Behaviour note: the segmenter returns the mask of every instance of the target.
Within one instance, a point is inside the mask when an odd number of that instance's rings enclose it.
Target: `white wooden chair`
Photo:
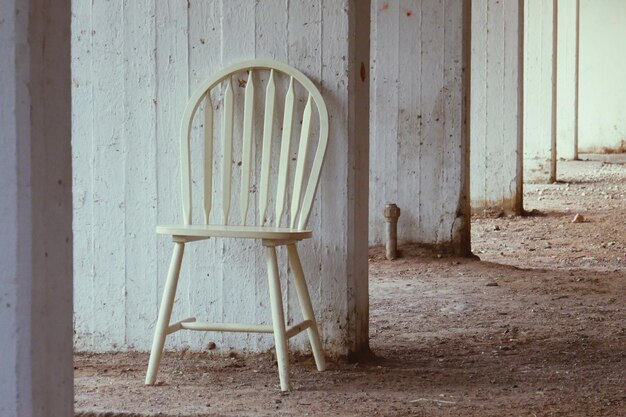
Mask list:
[[[281,391],[290,390],[288,370],[288,340],[306,329],[318,370],[325,370],[325,361],[317,325],[296,245],[298,241],[312,237],[312,232],[306,228],[319,178],[328,138],[328,118],[326,106],[320,92],[304,74],[292,67],[272,60],[250,60],[227,67],[202,83],[190,98],[183,115],[180,136],[180,159],[182,190],[183,224],[157,226],[157,233],[173,236],[174,248],[160,308],[145,383],[151,385],[155,383],[167,334],[182,330],[274,333]],[[174,323],[170,322],[185,244],[210,238],[229,238],[260,239],[265,248],[272,319],[272,325],[197,322],[194,317]],[[263,73],[268,77],[263,116],[262,153],[258,190],[256,225],[247,224],[249,203],[251,168],[251,150],[253,145],[255,112],[255,74]],[[202,203],[204,214],[204,224],[192,224],[192,192],[190,140],[194,116],[204,100],[204,181]],[[221,190],[217,190],[217,195],[221,195],[222,224],[209,224],[213,204],[213,137],[214,111],[211,90],[223,88],[221,138],[222,154]],[[276,246],[287,246],[289,260],[304,321],[287,328],[285,324]],[[275,141],[274,118],[276,95],[276,81],[277,77],[287,77],[288,89],[284,99],[283,125],[277,174],[272,176],[270,167],[272,142]],[[288,193],[290,173],[289,168],[297,82],[306,93],[306,105],[303,113],[292,190]],[[230,215],[232,169],[240,169],[232,163],[233,140],[242,139],[240,203],[240,222],[235,222]],[[233,138],[234,110],[235,97],[232,78],[236,74],[246,77],[242,133],[240,138]],[[316,107],[319,125],[319,138],[312,162],[306,163],[314,111],[312,105]],[[274,226],[265,223],[270,181],[276,181]],[[292,197],[288,216],[283,214],[289,193]]]

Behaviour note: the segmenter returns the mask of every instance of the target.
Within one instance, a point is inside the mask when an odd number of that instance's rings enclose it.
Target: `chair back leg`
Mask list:
[[[308,335],[314,357],[318,371],[324,371],[326,365],[318,328],[314,314],[312,304],[297,248],[295,244],[287,245],[289,261],[292,269],[300,306],[304,320],[309,320],[313,323],[307,330]]]
[[[170,320],[178,282],[182,261],[184,250],[184,243],[180,242],[175,242],[173,253],[164,289],[152,346],[145,383],[147,385],[155,385],[157,373],[159,368],[165,341]]]
[[[266,246],[267,269],[269,282],[269,289],[275,344],[276,356],[278,365],[281,390],[286,391],[290,390],[289,376],[288,343],[286,334],[284,314],[281,289],[276,251],[274,246]]]

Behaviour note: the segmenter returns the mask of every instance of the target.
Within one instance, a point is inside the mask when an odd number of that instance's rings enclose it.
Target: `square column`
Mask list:
[[[471,96],[471,201],[472,209],[478,211],[486,209],[499,210],[509,213],[521,214],[523,210],[522,172],[523,156],[523,1],[476,0],[472,4],[472,79]]]
[[[0,237],[0,365],[0,415],[4,417],[73,417],[72,307],[72,225],[70,123],[70,0],[54,2],[54,7],[45,2],[10,0],[0,3],[0,162]]]
[[[575,159],[577,155],[577,146],[576,141],[578,109],[577,95],[578,77],[577,48],[578,36],[577,25],[578,11],[577,4],[580,0],[568,1],[560,0],[558,6],[558,19],[557,84],[558,99],[557,114],[557,145],[558,157],[570,160]]]
[[[434,245],[458,253],[469,253],[469,101],[471,1],[416,0],[400,2],[377,0],[372,2],[372,53],[370,179],[370,206],[369,239],[371,245],[383,243],[385,223],[383,212],[386,203],[396,203],[402,210],[398,225],[398,242],[411,241]]]
[[[178,129],[183,110],[191,91],[203,80],[229,64],[253,58],[273,58],[300,69],[319,87],[329,109],[330,135],[322,176],[309,223],[315,238],[299,245],[326,351],[339,356],[367,349],[367,234],[369,78],[369,1],[344,0],[330,1],[227,0],[204,2],[157,2],[145,0],[120,5],[102,2],[73,2],[73,44],[73,96],[75,112],[74,126],[75,202],[76,345],[79,350],[94,351],[136,349],[146,351],[150,347],[160,294],[165,280],[171,242],[154,234],[155,224],[180,221],[178,162]],[[212,321],[270,323],[263,249],[252,242],[213,240],[190,244],[183,266],[172,320],[193,316]],[[236,350],[265,351],[273,346],[272,335],[179,333],[168,339],[167,349],[188,347],[200,351],[212,340],[220,351]],[[287,320],[296,320],[300,313],[294,284],[283,282]],[[292,348],[309,348],[304,336],[293,339]],[[240,94],[244,88],[235,88],[235,112],[240,112]],[[285,265],[286,253],[279,252],[279,264]],[[286,268],[279,270],[282,280],[291,272]],[[273,146],[274,158],[281,148]]]

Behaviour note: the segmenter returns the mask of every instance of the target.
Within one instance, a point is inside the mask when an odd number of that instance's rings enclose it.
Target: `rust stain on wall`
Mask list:
[[[626,153],[626,139],[622,139],[618,145],[612,147],[608,146],[592,147],[581,148],[578,153],[594,153],[611,154],[615,154]]]

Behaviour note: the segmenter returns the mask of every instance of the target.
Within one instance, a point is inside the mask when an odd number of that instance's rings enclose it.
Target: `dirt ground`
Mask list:
[[[473,251],[481,260],[440,255],[416,246],[403,246],[403,258],[393,262],[386,261],[380,248],[370,250],[371,347],[375,357],[361,363],[331,362],[327,371],[318,374],[310,357],[292,359],[292,392],[282,395],[277,388],[277,371],[271,354],[225,357],[204,353],[181,352],[166,354],[159,376],[162,383],[152,388],[142,385],[148,355],[135,353],[75,356],[75,405],[78,416],[367,416],[626,416],[626,154],[604,157],[581,155],[589,161],[559,163],[559,183],[525,185],[525,207],[530,213],[520,218],[487,212],[472,219]],[[585,220],[571,223],[577,213]]]

